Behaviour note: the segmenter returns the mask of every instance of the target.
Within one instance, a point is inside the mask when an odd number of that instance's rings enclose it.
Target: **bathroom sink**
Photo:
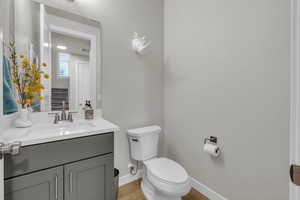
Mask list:
[[[94,120],[75,120],[74,122],[70,122],[64,121],[57,124],[53,124],[49,122],[37,123],[31,127],[27,128],[11,128],[6,130],[1,134],[0,141],[7,143],[18,141],[22,142],[22,146],[24,146],[42,143],[73,138],[99,134],[103,133],[114,132],[118,130],[117,126],[103,119],[98,119]]]
[[[64,121],[66,122],[60,122],[57,124],[48,124],[50,123],[41,124],[34,126],[33,126],[27,130],[29,133],[30,134],[35,134],[52,135],[54,134],[65,135],[83,132],[87,132],[92,130],[92,129],[96,127],[93,122],[89,121],[84,121],[70,122]],[[42,129],[42,133],[41,131]]]
[[[80,131],[83,129],[86,131],[91,128],[94,128],[95,126],[93,122],[89,121],[82,121],[72,122],[62,121],[64,122],[60,122],[57,124],[51,124],[47,123],[38,125],[31,128],[31,131],[36,131],[33,129],[40,129],[51,132],[63,131],[76,132]]]

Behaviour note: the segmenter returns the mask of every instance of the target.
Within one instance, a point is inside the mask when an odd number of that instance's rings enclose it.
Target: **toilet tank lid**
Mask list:
[[[155,134],[159,134],[161,132],[161,128],[159,126],[155,125],[151,126],[149,126],[135,129],[131,129],[127,131],[129,136],[140,137],[150,134],[157,133]]]

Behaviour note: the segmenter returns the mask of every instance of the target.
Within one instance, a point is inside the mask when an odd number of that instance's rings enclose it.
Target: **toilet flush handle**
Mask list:
[[[140,141],[136,138],[135,138],[130,139],[134,142],[137,142]]]

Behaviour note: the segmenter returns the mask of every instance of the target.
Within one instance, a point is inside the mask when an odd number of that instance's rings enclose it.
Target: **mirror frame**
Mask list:
[[[41,4],[45,6],[53,8],[69,14],[90,20],[92,23],[96,23],[99,29],[99,42],[97,38],[89,34],[81,35],[87,37],[90,41],[94,40],[97,50],[97,42],[99,43],[99,52],[94,52],[92,56],[100,56],[98,63],[96,58],[95,60],[96,67],[91,70],[97,69],[97,67],[100,67],[99,76],[101,79],[100,92],[101,90],[101,108],[97,108],[97,105],[95,105],[95,109],[102,109],[103,104],[102,103],[102,97],[103,87],[102,83],[103,63],[103,54],[102,25],[100,21],[90,16],[87,16],[79,12],[74,7],[70,7],[70,2],[62,2],[63,5],[60,6],[56,3],[40,0],[28,0],[30,1]],[[0,40],[1,44],[0,51],[0,82],[0,119],[0,129],[4,123],[5,126],[10,124],[11,120],[17,116],[18,112],[8,115],[4,115],[3,110],[3,44],[3,17],[1,17],[0,22]],[[93,89],[96,93],[96,103],[98,98],[97,89],[97,73],[92,73],[96,76],[92,79],[96,82],[91,84],[95,87]],[[48,112],[43,111],[39,112],[34,112],[30,114],[33,115],[40,113],[44,113],[47,114]],[[61,34],[63,32],[70,29],[61,29]],[[55,29],[58,28],[58,32],[60,29],[59,27],[51,27]],[[0,11],[4,7],[0,6]]]
[[[4,117],[3,108],[3,47],[4,49],[3,44],[3,17],[0,17],[0,43],[1,41],[0,50],[0,84],[1,82],[0,87],[0,98],[1,96],[0,101],[0,117],[1,119],[3,115]],[[1,7],[3,10],[3,6],[1,2],[0,3],[0,12],[3,13],[1,10]]]

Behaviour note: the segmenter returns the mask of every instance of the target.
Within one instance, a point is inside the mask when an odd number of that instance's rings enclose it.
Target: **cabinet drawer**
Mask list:
[[[114,148],[113,141],[114,143],[113,133],[108,133],[99,135],[77,138],[73,139],[54,142],[35,145],[22,147],[19,155],[13,156],[5,156],[5,179],[25,174],[44,169],[62,165],[91,157],[105,154],[112,153]]]

